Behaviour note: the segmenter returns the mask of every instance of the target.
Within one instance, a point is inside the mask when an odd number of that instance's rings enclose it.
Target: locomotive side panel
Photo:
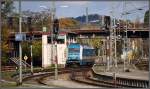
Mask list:
[[[95,61],[95,49],[92,47],[85,45],[81,45],[77,43],[70,43],[72,44],[68,45],[68,57],[66,62],[66,66],[70,66],[75,65],[80,66],[93,65]]]

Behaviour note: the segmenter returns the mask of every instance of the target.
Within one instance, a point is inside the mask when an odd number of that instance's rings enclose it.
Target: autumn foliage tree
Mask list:
[[[96,54],[99,55],[100,55],[100,49],[101,49],[103,44],[102,39],[98,38],[88,39],[84,39],[78,38],[77,41],[77,43],[89,45],[95,48],[96,50]]]
[[[7,20],[8,14],[12,13],[13,7],[14,9],[13,5],[13,1],[11,0],[3,0],[5,1],[1,8],[1,12],[2,18],[1,16],[2,22],[2,38],[1,36],[2,40],[1,46],[2,50],[2,64],[7,62],[9,55],[8,57],[9,49],[9,43],[8,45],[9,35],[10,29],[8,25]]]
[[[149,10],[145,12],[144,21],[145,28],[146,27],[150,26],[149,25]]]
[[[79,27],[79,22],[71,18],[63,18],[59,19],[60,21],[60,28],[75,28]]]

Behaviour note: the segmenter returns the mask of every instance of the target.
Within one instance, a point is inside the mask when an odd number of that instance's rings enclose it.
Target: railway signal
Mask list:
[[[109,30],[110,26],[111,20],[110,16],[104,16],[104,26],[106,30]]]
[[[31,22],[32,18],[31,17],[27,17],[27,24],[30,25],[31,25]]]
[[[31,27],[32,22],[32,18],[31,17],[27,17],[27,21],[28,29],[31,30],[32,30]]]
[[[53,30],[53,35],[54,33],[56,37],[57,36],[59,31],[59,20],[58,19],[54,19]]]

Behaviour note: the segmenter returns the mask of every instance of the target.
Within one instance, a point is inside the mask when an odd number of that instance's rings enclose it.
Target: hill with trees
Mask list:
[[[88,16],[88,21],[92,23],[93,22],[100,22],[101,18],[101,16],[97,14],[91,14],[89,15]],[[86,23],[86,16],[84,15],[82,16],[81,16],[74,18],[76,20],[82,23]]]
[[[149,11],[148,9],[145,13],[144,20],[144,26],[147,27],[149,26]]]
[[[59,20],[60,24],[59,22],[60,26],[60,28],[78,28],[80,26],[79,21],[76,20],[72,18],[60,18]]]

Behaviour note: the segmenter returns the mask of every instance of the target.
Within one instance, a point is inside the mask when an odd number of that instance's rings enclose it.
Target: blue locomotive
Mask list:
[[[95,49],[92,47],[86,45],[82,45],[78,43],[72,43],[68,45],[68,56],[66,62],[66,67],[71,66],[75,66],[73,65],[80,66],[88,66],[86,65],[91,66],[94,64],[95,58],[96,54],[95,56],[96,52],[95,54]]]

